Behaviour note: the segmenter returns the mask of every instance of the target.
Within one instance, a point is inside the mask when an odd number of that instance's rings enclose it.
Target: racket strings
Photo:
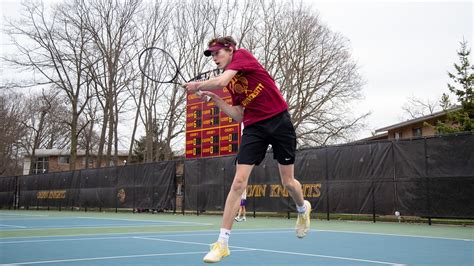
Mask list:
[[[173,82],[178,74],[178,70],[176,64],[171,56],[163,50],[155,48],[153,48],[145,51],[145,52],[142,56],[141,68],[145,76],[154,81],[164,83]]]
[[[146,49],[140,54],[139,59],[139,66],[141,71],[148,79],[157,83],[172,83],[180,85],[181,83],[177,80],[179,75],[182,82],[186,82],[186,80],[182,75],[179,70],[175,60],[173,58],[169,53],[160,48],[155,47],[151,47]],[[208,80],[213,77],[219,76],[223,71],[220,69],[216,69],[201,73],[190,80],[191,81],[201,81]],[[156,86],[158,85],[154,84]]]

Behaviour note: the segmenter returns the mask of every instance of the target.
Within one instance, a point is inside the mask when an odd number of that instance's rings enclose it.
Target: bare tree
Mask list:
[[[442,106],[441,107],[442,102],[437,102],[433,100],[429,99],[424,100],[411,96],[407,101],[402,107],[405,115],[400,120],[407,120],[417,118],[428,115],[441,110]]]
[[[30,172],[34,169],[36,149],[46,148],[50,149],[55,148],[63,149],[69,144],[70,138],[66,137],[69,131],[65,125],[69,116],[67,108],[64,103],[64,99],[60,97],[56,91],[43,89],[40,95],[33,94],[24,99],[23,120],[19,122],[26,128],[26,135],[21,139],[22,147],[26,153],[31,159]]]
[[[84,162],[85,168],[89,168],[94,165],[91,164],[93,156],[93,153],[97,151],[97,147],[99,142],[99,136],[95,130],[95,127],[99,119],[99,105],[97,100],[94,96],[88,103],[85,109],[84,114],[84,118],[79,122],[84,126],[84,130],[81,132],[79,142],[78,144],[80,148],[85,150],[85,155]]]
[[[241,46],[253,52],[275,79],[288,102],[300,142],[300,146],[322,145],[350,139],[351,135],[363,125],[363,121],[368,114],[353,116],[350,110],[350,103],[361,99],[361,89],[364,82],[358,72],[357,66],[351,58],[348,41],[321,23],[317,15],[300,3],[289,2],[281,4],[271,1],[222,1],[181,2],[177,5],[172,17],[172,28],[167,28],[166,34],[150,36],[158,37],[153,44],[169,50],[177,60],[182,72],[188,76],[192,76],[206,69],[212,68],[212,62],[201,55],[209,39],[216,36],[236,35]],[[157,142],[169,145],[184,132],[184,95],[180,89],[152,84],[154,90],[155,96],[154,100],[142,91],[144,111],[142,121],[146,129],[146,147],[153,147],[153,139],[158,136]],[[148,149],[145,158],[152,161],[157,157]],[[166,46],[171,42],[174,46]]]
[[[26,134],[27,129],[25,127],[22,122],[24,120],[22,106],[24,106],[22,98],[20,94],[2,90],[0,93],[0,169],[0,176],[17,175],[21,174],[21,159],[22,153],[21,140]]]
[[[232,35],[238,40],[238,46],[250,50],[272,75],[287,101],[298,136],[300,146],[322,145],[350,139],[353,132],[359,129],[367,114],[356,116],[350,110],[351,104],[362,97],[360,92],[364,83],[352,58],[348,40],[339,34],[333,32],[319,20],[318,14],[300,2],[213,0],[179,2],[170,0],[142,2],[137,0],[67,0],[48,8],[37,2],[26,2],[22,20],[10,23],[7,31],[22,56],[8,59],[10,63],[37,71],[44,78],[35,83],[50,83],[59,96],[66,96],[69,136],[68,144],[71,149],[71,168],[73,170],[78,147],[85,147],[88,154],[93,151],[98,153],[97,167],[117,161],[118,149],[125,136],[129,138],[129,162],[141,128],[144,128],[144,161],[172,158],[177,145],[184,137],[185,128],[186,92],[175,85],[158,84],[145,79],[138,70],[138,55],[145,47],[156,46],[163,48],[172,54],[184,76],[191,77],[215,67],[211,61],[201,55],[209,39],[218,36]],[[132,119],[131,136],[126,136],[118,130],[118,125],[128,123]],[[43,136],[52,135],[49,147],[62,146],[54,136],[54,131],[48,131]],[[26,36],[29,42],[19,41]]]
[[[134,44],[136,38],[134,34],[135,30],[133,23],[133,19],[139,9],[140,2],[136,0],[119,1],[117,0],[109,0],[105,1],[93,0],[84,3],[80,9],[80,13],[84,15],[84,20],[87,31],[91,34],[95,50],[95,54],[89,54],[89,60],[93,65],[90,69],[91,76],[97,85],[97,96],[103,109],[103,119],[97,161],[97,167],[101,166],[103,159],[104,146],[107,144],[106,154],[105,158],[106,164],[110,164],[112,157],[112,145],[117,142],[117,116],[116,112],[118,107],[117,102],[120,93],[125,91],[125,86],[129,81],[129,77],[124,76],[131,73],[125,71],[131,57],[124,57],[125,51]],[[117,148],[115,148],[115,155],[113,159],[114,163],[117,163]],[[106,141],[106,135],[108,129],[108,135]]]
[[[66,96],[70,104],[70,118],[68,122],[70,129],[70,169],[74,171],[77,152],[78,133],[82,130],[78,127],[78,120],[90,96],[88,92],[83,90],[82,86],[85,82],[84,71],[87,67],[84,60],[85,49],[90,37],[80,23],[80,18],[71,16],[70,10],[74,10],[76,2],[69,2],[58,5],[50,9],[46,8],[43,3],[31,2],[24,2],[25,11],[21,20],[9,22],[7,32],[22,56],[6,60],[15,65],[36,70],[41,74],[45,82],[51,83],[57,89]],[[22,41],[25,37],[28,41]]]
[[[267,14],[260,27],[262,36],[252,38],[261,42],[261,47],[256,46],[255,53],[261,60],[266,68],[275,79],[287,101],[297,133],[300,146],[309,146],[329,144],[337,141],[350,139],[351,133],[361,126],[361,122],[368,114],[352,117],[349,108],[349,102],[361,99],[360,92],[363,84],[363,80],[358,73],[357,65],[352,61],[347,41],[340,35],[333,32],[319,20],[318,16],[301,3],[290,2],[278,5],[273,2],[269,4],[262,1],[263,12]]]

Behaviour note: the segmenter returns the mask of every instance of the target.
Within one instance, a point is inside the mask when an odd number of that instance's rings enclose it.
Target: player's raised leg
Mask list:
[[[310,220],[311,206],[310,201],[304,200],[302,188],[300,182],[294,178],[294,164],[286,165],[279,164],[279,168],[281,179],[282,184],[288,191],[290,195],[293,199],[297,207],[298,215],[296,226],[296,234],[298,238],[302,238],[306,235],[310,228]]]

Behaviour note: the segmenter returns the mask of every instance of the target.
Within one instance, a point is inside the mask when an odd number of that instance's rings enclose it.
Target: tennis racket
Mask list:
[[[187,81],[181,73],[175,60],[169,53],[162,49],[157,47],[149,47],[142,51],[139,56],[139,66],[140,70],[145,77],[157,83],[166,83],[180,85],[187,82],[206,80],[212,77],[220,74],[221,70],[216,69],[202,73],[195,77]],[[196,94],[200,97],[201,91],[197,91]],[[206,97],[205,101],[210,101],[210,97]]]

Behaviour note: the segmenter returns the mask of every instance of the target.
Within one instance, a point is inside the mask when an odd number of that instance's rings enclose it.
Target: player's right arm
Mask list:
[[[206,96],[210,97],[220,109],[234,120],[240,122],[238,123],[242,122],[243,118],[243,111],[244,111],[243,107],[239,105],[235,106],[230,105],[217,95],[215,93],[208,91],[203,91],[199,94],[201,94],[201,99],[205,99]]]
[[[238,72],[239,71],[233,70],[226,70],[225,72],[216,77],[208,79],[210,80],[188,82],[182,85],[189,92],[203,91],[210,90],[222,89],[223,87],[227,86],[232,79]]]

